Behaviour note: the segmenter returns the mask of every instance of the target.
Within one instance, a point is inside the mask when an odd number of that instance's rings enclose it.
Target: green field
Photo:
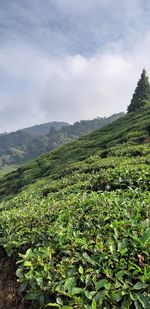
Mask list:
[[[150,308],[150,142],[150,107],[142,112],[131,113],[124,117],[105,127],[57,149],[51,153],[45,154],[21,167],[17,170],[1,178],[0,183],[0,245],[4,248],[9,256],[16,261],[17,269],[16,273],[19,280],[21,293],[27,297],[31,302],[38,301],[38,308],[87,309],[115,308],[132,309]]]

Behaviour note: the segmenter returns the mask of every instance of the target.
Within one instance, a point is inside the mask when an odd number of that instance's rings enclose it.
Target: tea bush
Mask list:
[[[0,246],[4,247],[8,255],[16,261],[17,269],[16,273],[20,284],[20,292],[32,301],[37,300],[40,308],[85,309],[113,309],[117,308],[130,309],[150,309],[150,156],[150,145],[143,143],[143,135],[147,136],[146,126],[149,122],[150,108],[140,113],[133,113],[100,130],[94,132],[56,150],[50,154],[46,154],[31,162],[21,167],[16,171],[0,179]],[[137,144],[141,135],[137,133],[142,131],[142,144]]]
[[[150,296],[150,260],[149,256],[150,248],[150,194],[149,190],[150,184],[149,166],[150,154],[137,157],[110,157],[103,159],[97,155],[75,164],[67,167],[64,171],[65,176],[53,181],[47,178],[43,179],[28,187],[11,200],[3,201],[0,205],[0,214],[1,226],[0,230],[1,242],[9,255],[14,255],[18,261],[17,275],[21,284],[20,289],[27,292],[29,300],[38,300],[42,307],[75,308],[149,308]],[[145,145],[142,150],[144,154]]]

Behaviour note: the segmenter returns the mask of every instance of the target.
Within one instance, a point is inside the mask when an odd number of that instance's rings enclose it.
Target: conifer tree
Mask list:
[[[147,106],[150,101],[150,86],[147,74],[145,69],[143,69],[141,76],[141,77],[138,82],[130,104],[127,109],[129,114],[129,112],[131,112],[142,109],[143,107]]]

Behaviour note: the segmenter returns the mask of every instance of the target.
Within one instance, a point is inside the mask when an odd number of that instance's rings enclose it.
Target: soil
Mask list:
[[[22,294],[21,296],[19,292],[19,287],[15,273],[16,273],[15,261],[7,256],[5,251],[1,246],[0,248],[0,309],[31,309],[33,308],[33,304],[29,303]],[[35,309],[40,309],[37,305]]]

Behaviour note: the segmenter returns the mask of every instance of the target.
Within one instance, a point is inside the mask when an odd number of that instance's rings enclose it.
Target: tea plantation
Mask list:
[[[21,295],[28,298],[32,305],[36,301],[36,308],[89,309],[113,308],[134,309],[150,308],[150,142],[150,109],[146,108],[143,112],[132,113],[103,128],[81,138],[35,160],[30,162],[12,173],[5,176],[0,180],[0,244],[6,251],[8,256],[16,262],[17,267],[16,274],[19,281]]]

